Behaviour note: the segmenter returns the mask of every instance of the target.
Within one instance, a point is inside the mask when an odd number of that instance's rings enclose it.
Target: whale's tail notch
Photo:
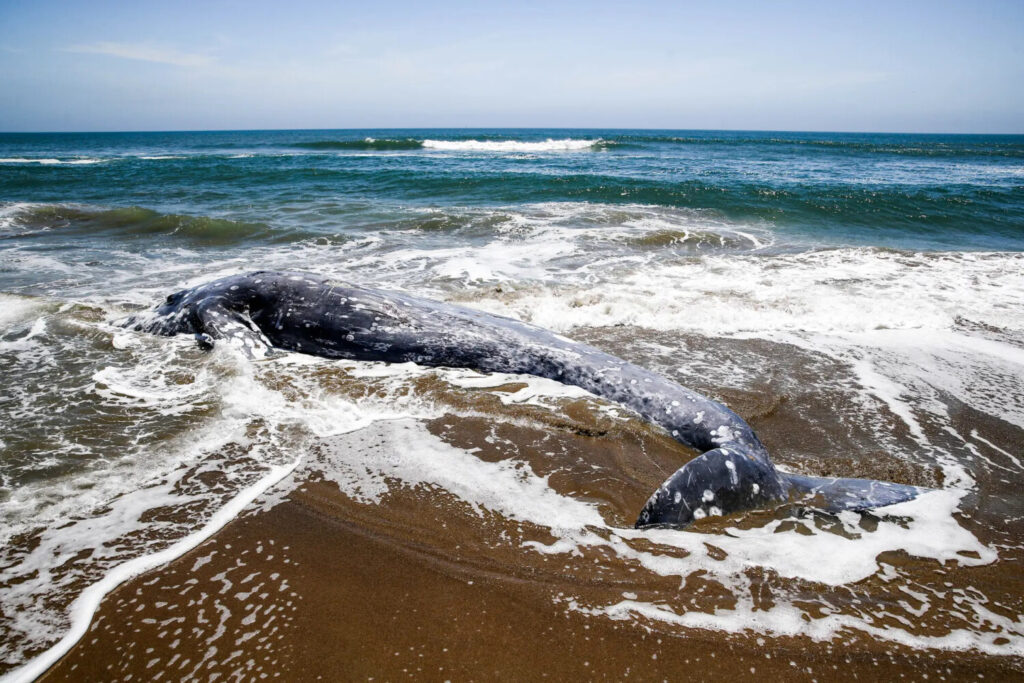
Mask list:
[[[764,456],[740,445],[731,444],[707,452],[687,463],[662,484],[646,503],[635,524],[636,528],[655,527],[683,528],[706,516],[725,515],[746,510],[771,507],[782,503],[804,501],[809,505],[833,512],[844,510],[860,511],[912,500],[929,489],[919,487],[866,479],[814,477],[781,472]]]

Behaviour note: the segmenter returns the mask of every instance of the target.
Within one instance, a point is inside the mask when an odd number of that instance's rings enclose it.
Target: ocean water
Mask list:
[[[513,523],[543,526],[554,542],[523,542],[523,554],[601,547],[605,563],[715,582],[735,600],[724,606],[676,596],[589,604],[562,594],[557,604],[600,618],[658,621],[662,628],[743,631],[826,640],[855,633],[909,647],[975,650],[993,655],[1024,655],[1024,591],[1011,568],[1024,557],[1024,306],[1024,136],[981,136],[629,130],[364,130],[0,135],[0,670],[15,670],[85,624],[111,580],[173,548],[184,552],[254,497],[330,442],[332,456],[318,460],[323,475],[365,505],[385,506],[388,486],[431,486]],[[891,478],[937,488],[937,492],[876,519],[849,514],[829,521],[788,511],[686,532],[653,532],[640,544],[625,511],[556,489],[549,478],[575,462],[553,454],[545,475],[519,462],[514,447],[502,463],[487,462],[425,430],[424,422],[448,414],[514,420],[501,404],[558,414],[579,395],[554,383],[412,367],[346,363],[299,357],[253,365],[225,350],[203,353],[187,339],[154,338],[116,328],[112,321],[207,279],[260,268],[306,270],[514,316],[600,346],[726,402],[748,416],[783,467]],[[778,579],[771,609],[751,600],[751,567]],[[631,418],[593,400],[591,414]],[[496,390],[512,380],[526,385],[510,397]],[[369,456],[370,440],[392,450]],[[758,413],[759,400],[784,406]]]

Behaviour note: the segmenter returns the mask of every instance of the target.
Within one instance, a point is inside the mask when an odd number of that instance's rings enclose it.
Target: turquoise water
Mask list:
[[[0,135],[0,201],[87,205],[92,209],[139,207],[160,213],[259,224],[266,229],[211,227],[186,230],[191,238],[225,246],[236,240],[283,240],[354,234],[366,229],[405,228],[409,208],[511,207],[542,202],[580,202],[699,210],[724,221],[755,226],[776,233],[780,244],[869,245],[906,249],[1024,250],[1024,136],[980,136],[687,131],[571,130],[327,130],[157,133]],[[132,232],[126,218],[80,218],[91,221],[85,231],[120,229],[120,239]],[[137,224],[141,235],[166,232],[147,218]],[[573,140],[574,150],[540,143]],[[457,143],[449,148],[424,146],[431,140]],[[508,149],[486,149],[486,143],[507,144]]]

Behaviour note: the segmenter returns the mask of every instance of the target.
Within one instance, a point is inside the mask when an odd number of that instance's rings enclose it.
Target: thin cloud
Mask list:
[[[172,48],[143,43],[98,42],[90,44],[71,46],[63,50],[69,52],[106,55],[125,59],[158,63],[184,67],[200,67],[209,65],[214,61],[210,56],[202,54],[185,52]]]

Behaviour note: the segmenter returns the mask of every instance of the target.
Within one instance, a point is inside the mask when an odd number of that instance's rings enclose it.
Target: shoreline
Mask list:
[[[783,507],[699,522],[691,531],[633,533],[632,522],[652,490],[691,456],[659,428],[557,384],[516,376],[475,376],[456,371],[312,363],[300,356],[295,362],[259,365],[263,382],[295,381],[297,368],[348,401],[396,400],[388,387],[413,391],[396,405],[430,405],[417,419],[401,412],[308,441],[293,464],[264,472],[196,532],[163,551],[119,565],[75,600],[72,630],[55,647],[1,680],[30,680],[64,652],[46,680],[109,676],[106,667],[137,680],[174,667],[203,665],[202,674],[256,675],[237,666],[260,659],[271,641],[296,655],[286,662],[266,658],[263,673],[303,677],[397,677],[423,665],[375,648],[396,638],[436,669],[463,677],[516,676],[549,638],[564,657],[539,659],[527,677],[672,677],[685,665],[739,677],[751,669],[810,680],[845,666],[894,678],[925,667],[939,675],[1024,676],[1017,622],[1021,586],[1014,569],[1019,556],[997,524],[1005,511],[969,500],[960,512],[921,510],[862,515],[859,521]],[[693,352],[771,359],[771,370],[783,379],[732,385],[697,373],[695,387],[723,399],[748,421],[783,466],[818,475],[883,477],[918,484],[942,483],[936,465],[903,460],[871,447],[874,432],[886,425],[909,445],[913,437],[883,400],[877,418],[852,422],[834,407],[846,403],[839,364],[795,347],[758,340],[663,339],[652,333],[648,339],[666,354]],[[1020,430],[962,405],[948,416],[955,433],[983,430],[991,457],[1008,457]],[[671,358],[633,348],[628,330],[581,329],[579,333],[624,357],[643,352],[655,366]],[[976,470],[978,491],[1002,492],[1011,484],[996,471]],[[476,644],[467,659],[456,655],[463,643],[481,636],[520,644],[514,656],[494,643]],[[248,589],[260,576],[277,583],[274,589]],[[221,466],[238,456],[230,450],[210,455]],[[350,613],[364,615],[358,628],[339,625]],[[82,619],[82,602],[100,606],[91,620]],[[825,373],[837,388],[825,390],[813,379]],[[294,400],[301,385],[277,388]],[[148,568],[104,597],[103,591]],[[806,560],[826,552],[827,564]],[[940,432],[922,422],[933,441]],[[340,641],[349,658],[334,654]],[[812,392],[792,391],[806,381]],[[851,457],[814,457],[839,452]]]
[[[631,613],[615,620],[599,607],[636,599],[673,608],[726,609],[731,599],[722,587],[694,576],[646,575],[641,565],[613,560],[604,546],[580,545],[566,555],[551,530],[481,507],[443,487],[393,481],[375,499],[365,487],[358,495],[345,494],[332,458],[338,450],[362,448],[361,461],[387,445],[373,436],[391,433],[384,426],[373,432],[345,434],[304,455],[300,466],[254,498],[239,515],[180,557],[127,581],[104,597],[83,636],[41,679],[151,679],[158,670],[170,678],[192,675],[253,678],[262,673],[294,679],[399,678],[412,674],[429,678],[671,678],[684,669],[699,667],[703,677],[769,675],[795,680],[916,677],[923,671],[940,679],[1024,677],[1024,657],[965,650],[916,649],[857,630],[841,629],[828,641],[760,633],[686,629]],[[506,463],[500,445],[514,437],[518,455],[556,490],[599,503],[604,518],[622,525],[680,453],[672,441],[641,422],[610,420],[577,401],[564,403],[559,418],[537,406],[503,405],[493,389],[482,396],[514,421],[495,427],[488,418],[447,415],[423,423],[429,432],[490,466]],[[604,481],[588,467],[586,478],[543,469],[546,449],[583,453],[590,464],[632,468],[626,480]],[[939,565],[953,585],[998,585],[1010,581],[1005,557],[977,570],[991,579]],[[749,591],[762,608],[770,608],[781,579],[770,572],[751,576]],[[914,566],[918,559],[889,551],[883,557],[892,567]],[[862,590],[882,601],[888,588],[873,575]],[[785,405],[760,421],[765,428],[787,420]],[[836,597],[823,589],[805,598],[822,605]],[[391,438],[415,449],[423,444],[398,437]]]
[[[120,585],[104,599],[85,636],[40,679],[152,679],[157,670],[171,678],[192,675],[311,679],[424,677],[437,680],[485,677],[542,678],[652,678],[677,676],[683,668],[699,667],[701,679],[722,676],[785,676],[788,681],[844,678],[893,679],[926,673],[940,680],[1003,679],[1024,675],[1024,659],[937,650],[919,651],[862,637],[820,644],[805,638],[773,638],[765,635],[691,631],[684,635],[663,630],[658,622],[635,619],[627,622],[591,617],[554,598],[547,576],[530,572],[521,575],[477,562],[471,551],[446,557],[412,539],[380,532],[371,521],[373,510],[338,493],[330,482],[307,480],[270,509],[251,508],[185,555]],[[411,490],[392,497],[389,502],[420,509],[437,503],[429,492]],[[451,521],[466,524],[473,515],[455,515]]]
[[[71,650],[78,645],[93,623],[97,612],[104,601],[121,586],[134,578],[173,563],[207,540],[236,519],[243,509],[291,473],[299,463],[298,459],[289,466],[272,467],[258,482],[245,488],[212,516],[200,529],[158,552],[137,557],[114,568],[99,581],[87,587],[72,603],[70,609],[71,624],[68,632],[55,644],[23,665],[0,676],[2,683],[29,683],[44,675]]]

